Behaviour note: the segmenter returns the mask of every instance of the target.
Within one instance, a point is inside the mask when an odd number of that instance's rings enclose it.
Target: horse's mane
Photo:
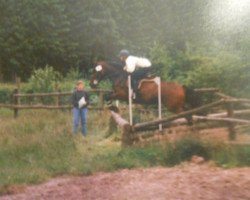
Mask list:
[[[120,62],[110,61],[106,62],[113,66],[117,69],[118,69],[122,70],[123,68],[123,64]]]
[[[105,64],[109,69],[110,72],[112,72],[106,75],[111,79],[116,82],[118,81],[121,84],[126,84],[127,78],[127,72],[123,70],[124,65],[120,62],[108,61],[100,61],[100,63]]]

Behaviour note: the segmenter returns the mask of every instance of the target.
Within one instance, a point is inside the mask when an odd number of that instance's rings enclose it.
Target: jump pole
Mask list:
[[[129,121],[130,125],[133,125],[133,121],[132,106],[132,95],[131,80],[131,75],[129,75],[128,78],[128,91],[129,89],[128,94],[129,108]]]
[[[162,111],[161,96],[161,79],[160,77],[156,77],[156,83],[158,87],[158,117],[160,121],[162,118]],[[159,124],[159,131],[162,131],[162,124]]]

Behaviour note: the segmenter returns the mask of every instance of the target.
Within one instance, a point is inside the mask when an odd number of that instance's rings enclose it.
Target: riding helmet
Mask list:
[[[119,56],[120,57],[128,57],[130,54],[128,50],[124,49],[120,51]]]

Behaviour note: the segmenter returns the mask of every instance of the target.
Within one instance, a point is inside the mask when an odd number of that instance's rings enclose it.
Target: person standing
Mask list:
[[[87,107],[89,103],[89,97],[88,93],[84,90],[84,85],[83,81],[79,80],[76,85],[76,89],[73,93],[72,95],[72,99],[73,111],[72,109],[73,117],[73,133],[76,134],[77,134],[79,124],[79,120],[81,123],[81,131],[83,136],[86,137],[87,133],[87,117],[88,109]]]
[[[119,55],[120,59],[125,65],[123,69],[129,73],[130,75],[131,73],[131,84],[133,92],[133,98],[135,99],[138,88],[138,81],[146,77],[150,70],[152,65],[150,61],[146,58],[138,57],[130,55],[130,51],[124,49],[120,51]]]

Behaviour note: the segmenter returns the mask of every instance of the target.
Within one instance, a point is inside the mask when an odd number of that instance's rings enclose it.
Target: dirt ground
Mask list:
[[[205,162],[202,157],[193,156],[191,161],[172,168],[157,167],[145,169],[122,170],[111,173],[97,173],[91,176],[73,177],[64,177],[56,178],[42,184],[33,186],[13,188],[13,194],[0,196],[0,200],[48,200],[46,199],[60,200],[64,199],[71,200],[81,199],[86,200],[250,200],[250,168],[244,168],[224,169],[216,167],[212,162]],[[215,139],[221,139],[225,140],[228,132],[224,129],[215,129],[210,131],[209,137]],[[173,139],[174,135],[170,132],[169,138]],[[239,136],[242,140],[247,141],[243,136]],[[203,131],[205,137],[209,132]]]
[[[187,163],[171,168],[166,168],[158,167],[146,169],[123,170],[112,173],[98,173],[94,175],[85,177],[66,177],[53,179],[46,183],[39,185],[27,187],[20,193],[12,195],[0,197],[1,200],[22,200],[33,199],[38,200],[47,199],[60,200],[64,199],[71,200],[81,199],[86,200],[192,200],[246,200],[250,199],[250,168],[224,169],[218,168],[210,163],[199,163],[198,157],[198,163],[194,162]]]

